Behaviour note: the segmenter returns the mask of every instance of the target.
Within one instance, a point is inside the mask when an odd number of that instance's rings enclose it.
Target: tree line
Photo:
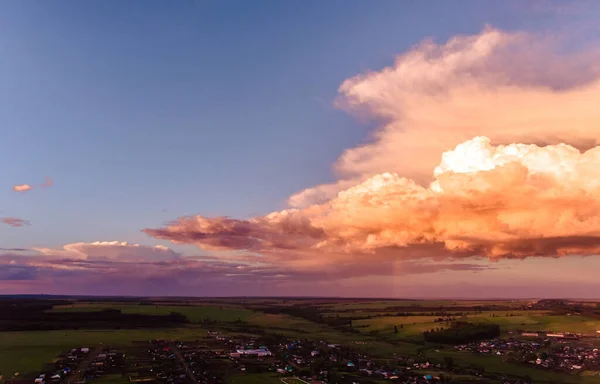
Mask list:
[[[423,333],[425,341],[446,344],[465,344],[481,340],[495,338],[500,335],[500,327],[496,324],[487,324],[483,323],[475,324],[462,321],[458,321],[451,324],[449,328],[432,329]]]

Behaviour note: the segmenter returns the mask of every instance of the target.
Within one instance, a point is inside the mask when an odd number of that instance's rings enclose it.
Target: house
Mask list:
[[[539,334],[534,332],[524,332],[523,331],[522,336],[527,337],[539,337]]]
[[[265,349],[259,349],[239,349],[235,351],[241,355],[246,355],[265,356],[271,356],[272,354],[269,350]]]

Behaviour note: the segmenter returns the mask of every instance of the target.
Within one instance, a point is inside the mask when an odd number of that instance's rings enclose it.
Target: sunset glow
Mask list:
[[[199,295],[308,295],[428,297],[484,295],[526,297],[543,295],[584,296],[600,287],[593,272],[600,266],[600,48],[597,32],[581,40],[567,27],[555,30],[556,22],[520,4],[506,10],[515,18],[527,11],[542,21],[523,27],[481,9],[446,29],[432,25],[404,37],[400,25],[410,21],[379,20],[387,12],[358,13],[337,27],[316,19],[315,31],[330,31],[324,41],[305,30],[300,38],[280,41],[295,26],[274,23],[280,16],[269,16],[262,31],[251,18],[237,20],[251,35],[269,36],[269,44],[241,43],[215,24],[215,40],[210,40],[188,12],[176,12],[183,29],[161,28],[154,13],[112,28],[110,18],[97,20],[85,35],[78,24],[63,24],[78,17],[49,14],[34,32],[12,23],[14,41],[7,35],[0,39],[15,60],[1,67],[7,80],[12,70],[19,73],[7,87],[15,96],[5,103],[10,128],[3,151],[5,192],[0,195],[0,293]],[[114,28],[127,40],[115,46],[105,43],[103,32]],[[547,10],[559,21],[566,16],[555,8]],[[27,44],[29,33],[47,43]],[[139,36],[124,26],[140,24]],[[46,62],[41,70],[24,64]],[[351,25],[360,25],[372,31],[360,32]]]

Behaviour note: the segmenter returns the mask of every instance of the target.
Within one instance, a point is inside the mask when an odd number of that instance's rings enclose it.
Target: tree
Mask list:
[[[450,371],[452,370],[454,362],[452,357],[446,356],[444,358],[444,362],[447,369]]]
[[[325,366],[325,359],[323,358],[317,358],[311,363],[311,367],[310,368],[312,372],[312,374],[316,375],[320,373],[319,372],[323,370]]]

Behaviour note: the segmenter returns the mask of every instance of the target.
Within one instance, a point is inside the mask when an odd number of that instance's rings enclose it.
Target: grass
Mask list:
[[[226,378],[226,383],[229,384],[282,384],[281,380],[276,374],[270,373],[266,373],[262,374],[238,374],[232,375]]]
[[[20,376],[34,375],[48,363],[52,362],[59,354],[71,348],[103,344],[117,347],[130,345],[132,341],[140,340],[165,339],[194,340],[206,336],[206,331],[199,326],[165,329],[140,329],[118,330],[75,330],[53,331],[0,332],[0,375],[9,380],[15,372],[19,372]]]
[[[273,333],[278,333],[291,338],[305,338],[331,340],[331,342],[339,342],[349,340],[348,336],[332,328],[325,325],[319,324],[303,319],[281,314],[265,314],[261,313],[254,315],[247,320],[249,324],[263,328]]]
[[[491,306],[496,305],[507,306],[517,308],[530,302],[526,300],[490,300],[486,301],[478,300],[393,300],[375,300],[369,301],[359,300],[353,301],[349,300],[325,304],[322,307],[335,310],[380,310],[389,307],[434,307],[443,308],[449,310],[453,307]]]
[[[449,348],[436,353],[433,347],[422,344],[422,331],[446,325],[435,322],[436,316],[385,316],[353,321],[353,326],[362,333],[345,333],[323,324],[283,314],[266,314],[242,308],[238,301],[224,301],[223,307],[219,303],[197,302],[195,306],[163,305],[141,305],[129,303],[78,303],[54,308],[55,311],[96,311],[108,308],[120,309],[125,313],[156,314],[181,313],[196,324],[207,318],[218,321],[224,329],[235,332],[239,328],[234,322],[240,318],[245,324],[263,329],[268,333],[278,333],[290,338],[306,338],[344,344],[378,358],[390,358],[395,354],[405,356],[414,356],[420,353],[434,361],[442,362],[445,355],[452,357],[456,365],[484,367],[487,372],[503,373],[517,375],[528,375],[538,382],[549,383],[574,383],[588,384],[600,382],[598,377],[554,373],[527,366],[508,363],[498,356],[478,355],[458,352]],[[185,327],[166,329],[96,330],[0,332],[0,375],[9,380],[15,372],[20,372],[20,377],[35,374],[62,352],[71,348],[103,344],[118,347],[126,347],[136,340],[168,339],[191,340],[202,338],[207,332],[201,325],[190,325]],[[590,332],[600,328],[600,321],[582,316],[552,315],[545,311],[516,310],[478,313],[471,310],[468,315],[470,322],[492,322],[500,325],[504,331],[516,329],[574,332]],[[426,306],[432,307],[440,304],[447,308],[455,306],[502,304],[507,305],[508,301],[497,302],[413,301],[380,300],[371,302],[363,301],[346,301],[323,303],[323,308],[370,313],[383,313],[384,307],[405,305]],[[259,384],[282,383],[276,374],[250,374],[236,373],[227,379],[228,384]],[[94,381],[98,383],[121,383],[121,376]],[[393,333],[394,325],[398,325],[398,334]],[[517,306],[524,302],[510,302]],[[375,335],[369,331],[379,331]]]
[[[504,332],[518,330],[535,330],[557,332],[567,332],[593,334],[600,328],[600,320],[578,315],[552,315],[547,311],[524,311],[494,311],[478,313],[472,312],[467,315],[468,321],[475,322],[481,322],[498,324]],[[372,318],[353,321],[353,326],[364,333],[375,331],[391,337],[420,340],[422,332],[433,328],[446,327],[446,323],[435,322],[438,316],[382,316]],[[394,334],[394,325],[398,327],[398,333]]]

